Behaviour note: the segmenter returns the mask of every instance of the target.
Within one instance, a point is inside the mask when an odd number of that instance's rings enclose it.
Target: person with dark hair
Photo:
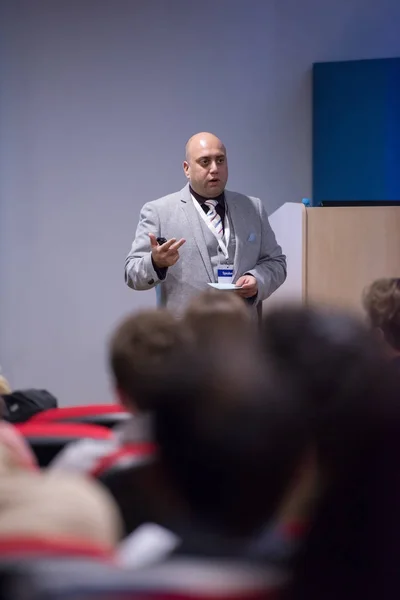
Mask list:
[[[181,357],[179,369],[171,371],[171,382],[167,385],[163,403],[158,407],[155,417],[155,431],[162,458],[171,477],[191,506],[193,517],[205,526],[230,536],[248,536],[263,523],[276,510],[292,476],[299,464],[299,458],[304,447],[306,429],[303,417],[280,380],[274,380],[273,374],[265,371],[260,364],[255,351],[248,347],[244,356],[241,348],[227,349],[223,357],[217,352],[206,357],[190,356]]]
[[[129,316],[121,322],[112,335],[109,344],[109,361],[112,379],[116,395],[119,401],[128,411],[133,413],[142,412],[146,413],[150,411],[149,400],[149,391],[156,375],[172,351],[183,344],[185,337],[184,329],[167,309],[151,309],[138,312]]]
[[[399,430],[398,374],[384,356],[373,335],[358,321],[345,313],[306,307],[287,307],[271,311],[264,320],[262,339],[268,362],[280,371],[281,375],[295,386],[302,409],[309,419],[311,443],[315,450],[316,490],[317,499],[313,511],[309,513],[309,532],[294,565],[294,576],[289,598],[325,599],[364,597],[387,597],[383,592],[386,585],[393,586],[397,598],[400,591],[397,561],[398,549],[398,510],[400,495],[397,463]]]
[[[383,278],[375,281],[363,291],[363,305],[366,312],[368,320],[371,326],[384,343],[387,355],[393,360],[396,365],[400,365],[400,278]]]
[[[203,354],[197,344],[190,343],[176,352],[162,378],[163,400],[156,409],[154,422],[160,462],[167,478],[187,509],[174,524],[173,533],[179,537],[178,547],[162,562],[162,572],[167,574],[171,567],[183,586],[189,571],[202,574],[202,580],[211,586],[218,572],[221,581],[234,581],[237,586],[245,585],[256,590],[261,586],[264,593],[281,587],[286,580],[285,566],[274,553],[260,555],[253,545],[259,534],[274,517],[299,473],[308,454],[308,424],[297,401],[281,379],[260,360],[260,350],[254,336],[252,344],[247,338],[245,345],[233,344],[231,335],[222,353],[223,340]],[[158,569],[148,571],[148,577],[157,579]]]
[[[150,398],[154,401],[154,395],[150,395],[157,373],[161,368],[165,359],[176,345],[180,345],[185,337],[183,330],[172,315],[164,309],[155,309],[137,312],[125,318],[114,331],[109,342],[109,361],[115,395],[119,403],[134,417],[116,428],[114,439],[110,441],[84,440],[68,445],[52,462],[51,468],[91,473],[102,458],[130,443],[147,442],[152,441],[152,420],[151,413],[153,409]]]

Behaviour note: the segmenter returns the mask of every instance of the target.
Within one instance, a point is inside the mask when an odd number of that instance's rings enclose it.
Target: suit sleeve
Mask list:
[[[153,203],[148,203],[143,206],[141,211],[135,237],[130,251],[125,261],[125,281],[128,286],[135,290],[147,290],[152,288],[165,279],[167,274],[167,269],[156,269],[153,263],[151,255],[151,245],[148,233],[153,233],[156,237],[160,235],[160,224],[157,210]]]
[[[258,287],[258,291],[257,295],[252,302],[257,304],[267,298],[284,283],[287,274],[286,265],[286,258],[276,240],[275,235],[270,225],[266,210],[261,201],[257,199],[262,226],[261,233],[261,249],[259,258],[254,268],[245,272],[253,276],[257,279]]]

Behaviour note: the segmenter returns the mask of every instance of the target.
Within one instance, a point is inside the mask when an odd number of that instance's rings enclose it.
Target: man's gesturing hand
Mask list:
[[[149,239],[150,237],[152,259],[157,268],[164,268],[172,266],[179,260],[179,248],[185,243],[186,239],[180,239],[178,242],[174,237],[163,244],[159,246],[155,235],[149,232]]]

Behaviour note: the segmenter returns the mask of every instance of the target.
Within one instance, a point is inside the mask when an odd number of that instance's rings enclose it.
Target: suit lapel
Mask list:
[[[214,282],[214,274],[205,239],[198,214],[192,200],[189,189],[189,184],[181,191],[181,205],[186,217],[203,262],[211,282]]]
[[[228,214],[233,227],[233,233],[235,236],[236,245],[235,245],[234,268],[234,276],[241,275],[240,266],[240,259],[243,254],[243,241],[245,238],[246,233],[245,226],[246,221],[243,217],[243,207],[239,199],[240,196],[232,192],[225,190],[225,200],[228,210]]]

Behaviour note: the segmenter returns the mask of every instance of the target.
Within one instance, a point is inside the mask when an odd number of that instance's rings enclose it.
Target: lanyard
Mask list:
[[[194,205],[196,209],[207,226],[218,242],[218,244],[222,251],[226,260],[229,258],[228,252],[228,248],[230,236],[229,220],[227,216],[227,209],[225,206],[224,231],[224,235],[222,239],[218,238],[216,230],[207,217],[207,215],[202,208],[199,202],[191,195]]]

